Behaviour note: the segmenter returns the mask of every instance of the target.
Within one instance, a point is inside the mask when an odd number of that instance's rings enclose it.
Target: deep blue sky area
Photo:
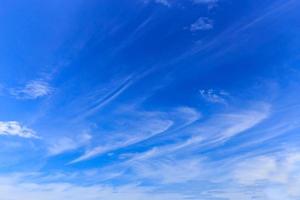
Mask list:
[[[58,200],[62,199],[85,200],[287,200],[300,200],[300,65],[300,2],[296,0],[91,0],[53,0],[49,1],[31,0],[0,0],[0,200]]]

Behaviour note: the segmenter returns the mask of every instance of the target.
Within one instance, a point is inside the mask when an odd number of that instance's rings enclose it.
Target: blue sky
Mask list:
[[[233,200],[300,200],[300,70],[299,66],[300,56],[300,2],[296,0],[132,0],[128,1],[90,0],[42,1],[34,0],[22,1],[0,0],[0,200],[56,200],[60,199],[87,200]]]

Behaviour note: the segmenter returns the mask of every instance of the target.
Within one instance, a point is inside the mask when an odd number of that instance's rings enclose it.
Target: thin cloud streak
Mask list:
[[[173,124],[173,122],[169,120],[151,120],[148,122],[143,124],[143,129],[139,130],[134,130],[127,136],[122,136],[122,139],[118,138],[116,139],[120,141],[115,141],[113,140],[109,142],[111,144],[99,146],[87,151],[87,152],[78,158],[70,162],[69,164],[73,164],[79,162],[90,159],[96,156],[115,150],[122,148],[142,142],[160,134],[161,134],[168,130]]]

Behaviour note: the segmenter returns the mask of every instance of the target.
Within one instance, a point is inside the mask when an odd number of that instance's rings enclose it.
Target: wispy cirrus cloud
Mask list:
[[[208,176],[212,176],[215,174],[209,169],[214,165],[211,165],[212,161],[208,160],[206,156],[197,153],[209,148],[211,150],[216,149],[220,146],[243,133],[250,131],[255,128],[266,119],[270,116],[270,109],[268,104],[262,103],[260,104],[241,111],[242,110],[215,115],[209,120],[197,123],[180,130],[174,134],[171,130],[167,134],[167,142],[163,140],[158,140],[161,144],[151,148],[143,152],[139,152],[120,155],[120,159],[125,160],[121,165],[121,168],[129,169],[133,174],[134,180],[153,181],[157,182],[162,185],[183,184],[190,181],[197,182],[202,180],[208,182]],[[183,138],[179,139],[177,135],[184,136]],[[216,173],[222,173],[222,170],[221,170]],[[229,168],[225,169],[230,172]],[[223,163],[227,163],[226,159]]]
[[[10,94],[14,96],[19,99],[36,99],[42,97],[44,97],[50,95],[53,90],[53,88],[47,82],[40,80],[34,80],[29,82],[22,88],[15,88],[10,90]]]
[[[226,182],[231,182],[227,186],[219,191],[215,191],[211,196],[214,197],[232,199],[238,199],[238,197],[243,197],[243,199],[252,199],[254,198],[260,200],[274,200],[285,199],[292,200],[300,198],[300,192],[298,188],[300,187],[300,156],[299,151],[281,151],[276,153],[256,156],[247,156],[235,161],[230,165],[227,166],[223,172],[222,176]]]
[[[76,159],[70,162],[71,164],[86,160],[105,153],[122,148],[144,141],[164,132],[168,130],[173,124],[173,122],[169,120],[155,119],[150,119],[148,120],[143,120],[139,122],[135,122],[137,123],[141,123],[140,125],[119,135],[118,134],[106,144],[100,145],[102,146],[97,146],[91,149],[86,151],[83,155]]]
[[[202,163],[201,159],[197,158],[187,158],[185,159],[166,159],[144,160],[141,162],[137,162],[133,163],[131,167],[133,167],[137,177],[150,180],[156,180],[161,184],[165,184],[184,183],[193,180],[197,180],[205,170],[202,167]]]
[[[74,138],[66,137],[62,137],[57,139],[50,144],[49,143],[48,152],[50,156],[54,156],[60,154],[70,151],[75,150],[87,144],[92,139],[92,135],[88,133],[83,133]]]
[[[216,139],[218,140],[226,140],[229,138],[231,138],[236,135],[254,127],[260,123],[264,120],[268,118],[270,113],[269,106],[265,106],[267,107],[261,107],[261,110],[251,110],[242,112],[238,114],[232,114],[221,116],[221,118],[226,119],[228,123],[229,126],[225,127],[224,126],[220,136]]]
[[[214,103],[227,104],[227,100],[230,96],[230,94],[223,90],[218,91],[216,90],[210,89],[206,90],[202,89],[200,90],[199,90],[201,97],[205,100],[209,102]]]
[[[78,199],[83,191],[88,193],[84,198],[88,200],[95,200],[100,198],[116,200],[126,199],[143,200],[153,199],[157,200],[172,199],[178,200],[193,199],[205,199],[209,200],[218,199],[225,199],[236,200],[241,199],[275,200],[283,199],[294,200],[300,197],[299,189],[300,181],[298,174],[300,173],[300,155],[298,151],[293,152],[279,152],[275,154],[243,157],[239,159],[229,158],[229,160],[217,161],[208,160],[195,157],[174,160],[172,159],[159,159],[154,161],[148,160],[145,162],[136,163],[134,179],[155,181],[156,186],[124,185],[114,186],[102,184],[93,184],[86,186],[65,182],[60,182],[54,179],[52,180],[47,177],[43,177],[32,174],[29,177],[20,175],[8,175],[0,177],[0,192],[2,197],[17,200],[21,198],[36,199],[43,198],[47,200],[52,200],[60,198],[67,198]],[[170,193],[164,190],[165,186],[176,187],[178,184],[186,187],[187,182],[189,184],[193,183],[193,187],[183,191],[179,189]],[[37,183],[33,180],[39,180]]]
[[[88,116],[96,112],[103,107],[108,104],[115,99],[131,86],[134,82],[133,78],[134,77],[130,76],[121,81],[120,85],[119,85],[103,97],[102,97],[95,102],[91,108],[89,108],[85,114],[85,116]]]
[[[88,150],[83,155],[76,159],[70,162],[74,163],[90,159],[97,156],[116,150],[140,143],[142,142],[158,136],[166,132],[173,131],[177,131],[182,128],[186,127],[192,124],[201,118],[202,116],[200,112],[194,108],[182,106],[183,107],[178,107],[169,112],[142,111],[135,108],[131,108],[131,111],[127,111],[125,119],[121,117],[119,124],[126,124],[126,129],[118,128],[108,135],[113,135],[113,137],[108,137],[107,141],[100,145],[96,145],[95,147]]]
[[[200,112],[196,109],[191,107],[183,106],[174,109],[173,114],[177,119],[181,119],[182,125],[180,126],[185,126],[193,123],[201,118],[202,116],[201,112]]]
[[[158,192],[154,192],[152,188],[143,187],[138,185],[133,185],[113,186],[101,184],[86,186],[78,185],[70,183],[64,182],[57,182],[43,183],[36,181],[36,182],[31,179],[27,181],[28,177],[20,175],[9,175],[5,176],[0,176],[0,193],[2,199],[8,199],[13,200],[26,199],[37,200],[42,199],[46,200],[67,199],[82,200],[82,195],[84,192],[84,200],[97,200],[101,199],[120,200],[128,199],[133,200],[162,200],[169,199],[180,200],[186,199],[190,198],[186,195],[178,193]]]
[[[234,112],[221,113],[217,114],[208,120],[204,123],[194,127],[193,128],[192,132],[197,133],[202,136],[207,144],[214,146],[227,141],[237,136],[254,128],[264,121],[270,117],[271,113],[271,107],[269,104],[262,102],[264,103],[257,103],[257,105],[253,105],[247,109],[238,110]]]
[[[24,138],[38,138],[34,130],[30,129],[16,121],[0,121],[0,135],[12,136],[16,136]]]
[[[214,147],[237,136],[242,133],[254,128],[265,120],[270,116],[270,109],[268,104],[262,104],[256,108],[248,109],[241,111],[220,114],[215,116],[211,119],[204,122],[195,125],[187,128],[178,132],[187,132],[190,134],[186,134],[186,138],[172,143],[170,140],[168,145],[158,146],[155,147],[150,150],[140,154],[134,155],[133,160],[142,160],[150,158],[160,157],[166,155],[171,155],[179,151],[183,152],[189,149],[200,149],[204,145]]]
[[[160,135],[165,132],[175,132],[177,135],[181,132],[187,132],[185,135],[186,139],[177,142],[166,146],[156,147],[150,151],[144,153],[147,154],[151,153],[151,157],[161,155],[164,153],[168,154],[191,147],[194,148],[203,143],[206,145],[213,146],[220,144],[233,138],[240,134],[253,128],[264,120],[269,117],[270,111],[270,105],[262,103],[256,107],[234,112],[215,115],[212,119],[206,121],[192,126],[202,115],[196,110],[188,107],[180,107],[169,113],[154,112],[134,113],[134,122],[132,127],[128,126],[132,121],[122,122],[127,124],[126,130],[115,130],[113,136],[114,137],[108,137],[105,143],[97,145],[93,148],[89,149],[81,156],[70,162],[71,163],[75,163],[90,159],[97,156],[126,147],[131,146]],[[144,155],[137,155],[142,157]]]
[[[155,181],[160,187],[164,185],[173,186],[176,184],[184,184],[190,181],[193,181],[193,186],[199,193],[198,198],[207,199],[209,200],[218,198],[236,200],[241,198],[244,199],[272,200],[287,199],[292,200],[300,198],[299,188],[300,184],[299,172],[300,174],[300,156],[299,151],[278,151],[275,153],[260,153],[256,151],[251,154],[241,154],[220,160],[210,160],[205,157],[200,155],[195,157],[187,157],[183,160],[177,157],[171,157],[164,155],[157,158],[153,157],[148,152],[149,157],[145,157],[141,160],[133,160],[130,164],[135,174],[135,178]]]

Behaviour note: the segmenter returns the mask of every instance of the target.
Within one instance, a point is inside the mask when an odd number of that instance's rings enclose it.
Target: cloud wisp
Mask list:
[[[102,144],[92,148],[86,151],[85,154],[74,160],[70,163],[74,163],[90,159],[97,156],[113,151],[140,143],[162,135],[164,133],[171,132],[175,132],[179,130],[189,126],[194,123],[202,117],[201,113],[197,110],[190,107],[178,107],[169,112],[142,111],[135,108],[127,114],[125,114],[126,120],[122,119],[122,115],[119,123],[126,124],[126,129],[118,128],[109,134],[111,136],[107,138],[106,142]]]
[[[205,90],[203,89],[199,91],[202,98],[208,102],[213,103],[227,104],[227,100],[230,96],[230,94],[222,90],[221,91],[217,91],[212,89]]]
[[[35,132],[31,129],[26,127],[26,126],[21,125],[19,122],[15,121],[0,121],[0,135],[11,136],[16,136],[24,138],[38,138],[38,137]]]
[[[42,199],[46,200],[63,199],[69,199],[80,200],[83,198],[82,195],[84,192],[84,200],[97,200],[101,199],[120,200],[126,199],[137,200],[162,200],[169,199],[180,200],[188,198],[187,196],[181,194],[173,193],[159,192],[153,193],[153,189],[136,185],[127,185],[115,187],[113,186],[101,184],[86,186],[79,185],[63,182],[57,182],[43,183],[25,180],[27,179],[21,175],[16,176],[12,175],[10,176],[0,176],[0,190],[1,198],[6,199],[14,200],[25,199],[37,200]]]
[[[47,82],[39,80],[29,81],[23,88],[15,89],[11,89],[9,93],[19,99],[35,99],[43,97],[50,95],[53,90],[53,89]]]
[[[92,137],[93,136],[88,133],[84,133],[74,138],[67,137],[63,137],[59,138],[50,144],[49,143],[48,152],[51,157],[52,156],[58,155],[63,153],[75,150],[88,144],[92,138]]]
[[[111,151],[130,146],[141,142],[146,140],[163,133],[169,129],[173,124],[173,122],[169,120],[150,119],[145,121],[145,120],[141,121],[143,128],[139,127],[139,126],[127,131],[128,132],[124,132],[120,135],[117,134],[114,138],[109,140],[107,143],[100,146],[97,146],[91,149],[86,151],[83,155],[70,162],[70,164],[72,164],[93,158],[93,157],[98,156]]]

